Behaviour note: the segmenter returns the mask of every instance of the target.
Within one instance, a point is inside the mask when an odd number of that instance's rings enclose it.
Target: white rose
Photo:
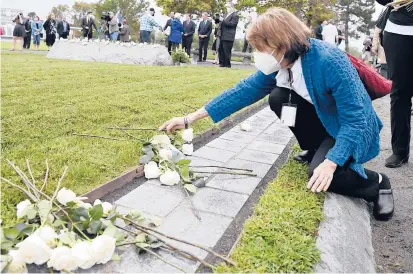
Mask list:
[[[56,198],[60,204],[65,205],[69,202],[75,201],[76,199],[76,194],[72,191],[68,189],[64,188],[62,188],[58,193]]]
[[[192,141],[194,137],[193,128],[188,128],[190,129],[185,129],[182,134],[182,139],[186,142],[192,142]]]
[[[43,264],[49,260],[52,252],[52,249],[48,246],[46,244],[39,236],[35,235],[31,235],[21,242],[16,245],[19,249],[21,255],[25,262],[29,264],[35,263],[37,266]]]
[[[92,204],[88,203],[84,203],[83,201],[78,201],[78,206],[80,207],[84,207],[82,208],[88,209],[92,208]]]
[[[49,226],[43,226],[35,231],[34,234],[35,235],[40,237],[49,247],[54,248],[56,245],[56,243],[55,239],[59,237],[58,236],[56,232]]]
[[[240,125],[240,129],[243,131],[247,131],[248,132],[252,130],[252,128],[250,124],[243,122],[245,123],[241,123]]]
[[[12,261],[11,262],[8,266],[8,273],[28,273],[27,267],[23,257],[20,251],[21,250],[10,250],[8,254],[12,257]]]
[[[112,204],[111,204],[108,202],[104,202],[102,203],[100,199],[96,199],[93,205],[94,206],[99,205],[97,204],[101,204],[103,209],[103,213],[104,215],[108,215],[112,209],[113,208]]]
[[[145,176],[147,179],[154,179],[159,177],[160,175],[160,171],[156,163],[157,162],[151,161],[149,163],[144,166],[144,170]]]
[[[154,135],[151,140],[151,144],[163,146],[161,147],[169,147],[167,146],[171,145],[171,141],[169,137],[166,135]]]
[[[159,152],[159,157],[163,160],[168,160],[172,159],[172,151],[169,149],[160,149]]]
[[[183,144],[182,148],[182,152],[186,155],[192,155],[194,149],[193,144]]]
[[[167,170],[161,177],[160,175],[160,180],[162,184],[167,185],[175,185],[179,183],[180,179],[180,174],[175,171]]]
[[[76,258],[77,266],[83,269],[88,269],[92,267],[96,262],[96,260],[93,254],[91,247],[91,243],[84,241],[85,242],[80,242],[75,244],[72,248],[72,253],[75,258]]]
[[[116,239],[111,237],[107,235],[101,235],[92,240],[91,247],[92,254],[94,255],[97,264],[104,264],[108,262],[112,257],[115,250],[115,247]]]
[[[31,202],[27,199],[23,201],[18,204],[17,203],[16,209],[17,207],[17,218],[19,219],[25,216],[26,214],[25,210],[26,210],[27,207],[31,205]]]
[[[77,259],[74,255],[73,257],[72,251],[69,247],[65,246],[61,246],[54,249],[53,249],[51,257],[47,264],[48,268],[52,267],[56,270],[61,271],[70,272],[76,269],[77,269]]]

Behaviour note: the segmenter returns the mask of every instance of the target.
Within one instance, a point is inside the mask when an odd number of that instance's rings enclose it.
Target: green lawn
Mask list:
[[[308,167],[295,162],[292,158],[279,171],[276,179],[268,185],[264,193],[255,207],[253,215],[246,221],[240,240],[230,258],[237,264],[236,268],[223,265],[219,266],[217,270],[222,273],[287,273],[291,272],[300,273],[312,272],[314,264],[319,260],[319,252],[316,248],[315,244],[318,225],[322,218],[322,203],[324,199],[324,194],[315,195],[306,189]],[[295,147],[295,152],[299,150]]]
[[[49,162],[51,178],[56,182],[65,165],[69,166],[69,173],[64,182],[64,186],[72,189],[80,195],[115,177],[129,168],[137,165],[141,144],[137,140],[118,141],[88,138],[73,136],[73,132],[125,138],[129,138],[120,132],[109,131],[105,128],[115,125],[130,127],[143,127],[156,128],[163,122],[173,116],[180,116],[192,110],[189,106],[197,108],[224,90],[250,74],[253,70],[222,69],[214,67],[159,67],[51,60],[42,55],[3,52],[1,59],[2,81],[2,109],[1,113],[2,127],[2,148],[1,175],[10,179],[14,174],[4,160],[9,158],[25,171],[25,159],[30,159],[36,180],[39,184],[44,176],[46,158]],[[4,224],[10,222],[15,209],[15,205],[22,197],[17,191],[2,183],[2,219]],[[213,121],[205,120],[195,124],[195,132],[199,133],[211,127]],[[145,138],[152,136],[155,132],[132,132],[136,137]],[[47,190],[52,192],[53,184]]]
[[[11,40],[9,41],[0,41],[1,49],[10,49],[12,48],[12,44]],[[48,48],[43,40],[42,42],[41,40],[39,48],[40,51],[44,51],[48,50]],[[34,46],[32,41],[31,45],[30,50],[34,50]]]

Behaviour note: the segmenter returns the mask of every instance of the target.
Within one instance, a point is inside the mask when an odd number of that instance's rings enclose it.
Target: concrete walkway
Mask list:
[[[160,230],[172,236],[183,238],[192,242],[213,248],[224,233],[261,180],[265,176],[291,139],[292,133],[288,128],[280,124],[274,113],[267,107],[246,120],[252,125],[252,132],[241,131],[237,126],[198,150],[190,158],[193,165],[213,165],[252,169],[259,176],[251,177],[237,175],[217,174],[208,177],[207,187],[200,189],[191,199],[201,215],[201,222],[195,217],[185,195],[179,186],[161,186],[159,180],[150,180],[116,201],[120,210],[135,209],[141,210],[146,215],[159,217],[163,220]],[[177,272],[177,270],[154,257],[145,254],[138,256],[133,247],[126,247],[121,252],[122,262],[111,262],[103,266],[93,267],[92,272]],[[181,267],[187,272],[195,272],[199,265],[191,261],[173,256],[164,252],[159,253],[166,258]],[[198,249],[175,244],[203,258],[207,257],[207,253]]]
[[[383,272],[404,272],[413,273],[413,172],[412,155],[410,158],[410,163],[400,168],[394,169],[384,168],[385,159],[391,155],[390,106],[390,98],[388,96],[374,102],[374,106],[384,125],[381,135],[381,152],[379,156],[367,164],[366,168],[387,174],[390,178],[394,193],[395,203],[395,216],[388,222],[380,222],[372,219],[373,246],[375,251],[375,257],[378,271]],[[411,156],[413,153],[413,142],[411,142]]]

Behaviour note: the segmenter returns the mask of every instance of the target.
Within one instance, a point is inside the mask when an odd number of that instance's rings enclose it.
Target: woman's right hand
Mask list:
[[[165,130],[169,133],[173,132],[176,130],[180,129],[184,129],[185,127],[184,117],[174,117],[163,124],[159,129],[161,131],[165,131]]]

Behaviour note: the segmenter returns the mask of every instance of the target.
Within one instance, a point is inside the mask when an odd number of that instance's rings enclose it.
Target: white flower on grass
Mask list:
[[[159,177],[160,176],[160,172],[159,167],[158,167],[156,162],[152,161],[149,162],[149,163],[144,166],[144,170],[145,176],[147,179],[155,179]]]
[[[17,207],[17,218],[19,219],[25,216],[26,212],[25,211],[27,207],[31,205],[31,202],[27,199],[23,201],[18,204],[17,203],[16,209]]]
[[[31,235],[21,242],[16,245],[19,249],[21,255],[25,262],[29,264],[35,263],[37,266],[43,264],[49,260],[52,252],[52,249],[48,246],[46,244],[39,236],[35,235]]]
[[[252,128],[250,124],[245,122],[240,124],[240,128],[243,132],[244,131],[248,132],[252,130]]]
[[[185,129],[182,134],[182,139],[186,142],[192,142],[193,138],[194,138],[193,129],[194,128],[188,128],[190,129]]]
[[[48,261],[47,265],[50,269],[50,266],[56,270],[61,271],[70,272],[76,269],[77,269],[78,265],[77,263],[77,259],[74,255],[73,257],[72,251],[69,247],[65,246],[61,246],[54,249],[53,249],[50,260]]]
[[[18,250],[10,250],[8,254],[12,257],[12,261],[11,262],[8,266],[8,273],[28,273],[28,272],[25,261],[20,251]]]
[[[71,190],[64,188],[62,188],[58,193],[56,198],[60,204],[65,205],[69,202],[75,201],[76,199],[76,194]]]
[[[159,152],[159,157],[163,160],[171,160],[172,158],[172,151],[169,149],[160,149]]]
[[[94,206],[99,205],[97,204],[101,204],[103,209],[103,213],[106,217],[108,215],[113,208],[112,204],[111,204],[108,202],[104,202],[102,203],[100,199],[96,199],[93,205]]]
[[[167,185],[174,185],[178,184],[180,180],[180,176],[178,172],[170,170],[169,170],[164,173],[164,174],[160,176],[160,180],[162,184]]]
[[[166,135],[154,135],[151,140],[151,144],[156,145],[160,145],[162,147],[169,147],[170,144],[171,146],[171,141],[169,137]]]
[[[115,250],[115,247],[116,239],[111,237],[107,235],[101,235],[92,240],[91,247],[91,251],[95,258],[97,264],[104,264],[108,262],[112,257]]]
[[[194,149],[193,144],[183,144],[182,149],[182,151],[184,154],[189,156],[192,155]]]
[[[49,226],[45,225],[46,226],[41,227],[34,232],[34,235],[39,236],[49,247],[54,248],[56,245],[56,241],[55,241],[58,237],[57,233],[54,230],[54,229]]]
[[[77,266],[83,269],[88,269],[92,267],[96,262],[96,260],[93,254],[91,246],[91,243],[84,241],[85,242],[80,242],[75,244],[72,248],[72,253],[75,258],[76,258]]]

